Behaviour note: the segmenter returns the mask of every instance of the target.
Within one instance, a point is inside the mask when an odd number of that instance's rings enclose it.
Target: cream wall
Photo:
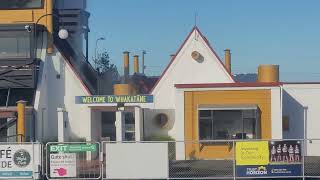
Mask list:
[[[180,51],[176,56],[176,57],[158,84],[152,92],[154,96],[154,102],[155,108],[160,109],[175,109],[175,84],[181,84],[204,83],[230,83],[234,81],[231,78],[210,48],[203,38],[199,35],[199,31],[195,28]],[[202,61],[197,61],[191,58],[191,54],[194,51],[198,51],[203,57]]]
[[[289,131],[284,131],[284,138],[295,139],[303,139],[304,137],[308,139],[320,139],[320,133],[319,131],[320,123],[319,119],[320,115],[320,105],[319,101],[320,97],[320,84],[284,84],[283,87],[284,91],[283,102],[283,115],[289,117]],[[315,155],[319,152],[320,146],[320,140],[315,140],[311,142],[309,140],[307,144],[307,149],[308,155]],[[306,125],[306,132],[304,135],[304,121]]]
[[[91,111],[89,107],[75,104],[75,96],[89,95],[89,94],[70,66],[56,48],[53,54],[46,54],[45,43],[43,41],[43,49],[40,56],[41,60],[40,72],[38,82],[35,100],[35,108],[37,120],[36,132],[37,139],[46,141],[51,140],[57,140],[58,134],[58,123],[57,108],[62,108],[66,109],[65,118],[67,126],[65,134],[71,140],[81,138],[85,138],[90,141],[94,137],[98,136],[90,131],[92,131],[91,126],[97,127],[97,125],[91,123],[91,117],[99,116],[98,112]],[[42,139],[42,134],[44,135],[44,139]]]

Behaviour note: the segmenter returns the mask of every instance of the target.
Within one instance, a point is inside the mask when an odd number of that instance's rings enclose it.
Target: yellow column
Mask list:
[[[25,140],[25,111],[26,101],[21,100],[17,102],[17,111],[18,115],[17,124],[17,141],[20,142],[24,142]]]
[[[47,22],[46,20],[46,25],[48,33],[48,37],[47,52],[48,53],[50,54],[53,53],[53,17],[52,15],[48,15],[46,18]],[[53,14],[53,0],[46,0],[47,6],[47,14]]]
[[[134,57],[134,73],[139,73],[139,57],[140,56],[136,55]]]

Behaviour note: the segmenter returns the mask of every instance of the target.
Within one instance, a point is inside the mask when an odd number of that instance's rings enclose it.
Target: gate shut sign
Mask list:
[[[50,177],[75,177],[77,176],[76,169],[76,153],[59,153],[57,154],[50,154]]]
[[[33,175],[33,146],[31,145],[0,145],[0,177],[1,179],[6,178],[12,178],[14,177],[19,178],[23,178],[32,177]]]

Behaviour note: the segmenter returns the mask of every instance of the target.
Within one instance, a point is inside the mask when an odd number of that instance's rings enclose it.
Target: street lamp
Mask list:
[[[95,55],[94,57],[96,60],[97,56],[97,52],[98,42],[101,41],[105,40],[105,37],[101,37],[97,39],[96,40],[95,51]]]
[[[59,16],[55,14],[45,14],[41,16],[37,19],[37,20],[35,24],[34,30],[35,46],[34,51],[35,49],[35,58],[37,58],[37,39],[38,41],[37,34],[37,26],[41,19],[47,16],[52,16],[58,18],[59,18]],[[69,34],[67,30],[63,28],[59,30],[58,35],[60,39],[64,39],[63,40],[68,38],[69,36]]]
[[[67,30],[63,28],[59,30],[58,35],[60,39],[67,39],[69,36],[69,34]],[[35,25],[35,30],[34,32],[36,36],[36,28],[38,24],[41,19],[47,16],[53,16],[57,18],[59,18],[59,16],[55,14],[45,14],[41,16],[40,16],[36,22]]]

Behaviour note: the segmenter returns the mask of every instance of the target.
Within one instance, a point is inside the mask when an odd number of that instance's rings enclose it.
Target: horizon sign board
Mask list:
[[[76,96],[75,99],[75,103],[78,104],[95,104],[114,103],[153,103],[153,95],[94,95],[92,96]]]
[[[295,141],[258,141],[240,142],[236,142],[236,177],[271,177],[273,176],[278,177],[282,176],[289,177],[298,177],[302,176],[302,172],[301,151],[302,141]]]

